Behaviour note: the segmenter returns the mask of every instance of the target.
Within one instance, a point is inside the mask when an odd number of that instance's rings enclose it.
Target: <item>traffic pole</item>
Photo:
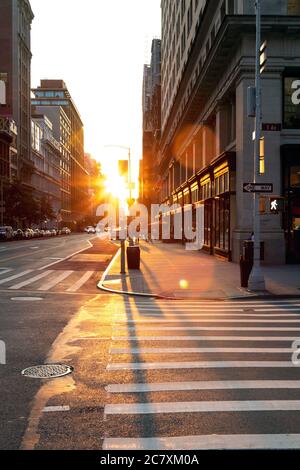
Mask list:
[[[122,274],[126,274],[126,270],[125,249],[125,241],[123,238],[121,241],[121,266],[120,273]]]
[[[255,141],[254,164],[254,183],[258,183],[260,179],[260,145],[261,135],[262,113],[261,84],[260,56],[261,40],[261,0],[256,0],[256,64],[255,68],[256,96],[255,130]],[[254,254],[253,267],[249,279],[249,289],[252,291],[265,291],[265,281],[260,260],[260,233],[261,229],[259,205],[260,201],[260,193],[254,193],[253,223],[254,243]]]

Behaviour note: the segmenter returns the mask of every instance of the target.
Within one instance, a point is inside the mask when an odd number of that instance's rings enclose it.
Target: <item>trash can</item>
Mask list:
[[[246,288],[248,287],[248,284],[250,275],[253,265],[253,259],[252,261],[244,259],[244,258],[241,254],[240,261],[240,271],[241,287]]]
[[[240,271],[241,283],[241,287],[247,288],[248,286],[249,278],[253,267],[254,259],[254,242],[251,240],[245,240],[243,243],[243,254],[240,258]],[[260,260],[263,261],[264,259],[264,242],[261,242],[260,249]]]
[[[128,269],[132,269],[139,270],[140,268],[140,250],[139,246],[130,246],[128,247],[127,248],[127,263]]]

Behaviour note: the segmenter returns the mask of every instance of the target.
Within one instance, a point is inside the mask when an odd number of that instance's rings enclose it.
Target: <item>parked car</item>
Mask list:
[[[28,228],[26,228],[24,232],[24,238],[29,239],[34,238],[34,231],[32,229]]]
[[[44,237],[45,235],[45,230],[41,229],[40,231],[39,229],[40,235],[40,237]]]
[[[57,234],[57,233],[56,229],[52,229],[51,232],[51,236],[55,237]]]
[[[13,234],[14,240],[22,240],[24,237],[24,232],[20,229],[16,229],[18,230],[13,231]]]
[[[48,230],[45,230],[45,235],[46,237],[50,237],[52,235],[50,230],[46,229]]]
[[[39,238],[41,235],[41,233],[39,229],[35,229],[34,232],[34,236],[35,238]]]
[[[13,228],[10,226],[4,226],[0,227],[0,240],[5,241],[9,241],[13,239]]]
[[[69,235],[71,234],[71,230],[67,227],[63,227],[61,231],[63,235]]]

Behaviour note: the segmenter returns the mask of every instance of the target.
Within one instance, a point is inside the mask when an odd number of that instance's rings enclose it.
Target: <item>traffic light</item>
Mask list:
[[[271,214],[277,214],[281,212],[284,212],[284,198],[280,198],[272,197],[270,198],[269,209]]]

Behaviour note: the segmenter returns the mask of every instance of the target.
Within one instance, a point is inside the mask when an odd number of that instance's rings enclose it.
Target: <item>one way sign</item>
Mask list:
[[[272,193],[273,191],[273,185],[272,183],[268,184],[256,183],[244,183],[243,186],[243,192],[246,193]]]

